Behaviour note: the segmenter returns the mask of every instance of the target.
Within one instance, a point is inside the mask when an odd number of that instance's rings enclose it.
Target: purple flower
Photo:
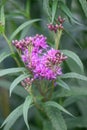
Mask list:
[[[21,50],[21,56],[22,60],[27,68],[28,68],[32,75],[33,79],[42,79],[53,80],[57,78],[58,75],[59,77],[62,73],[61,63],[67,58],[67,57],[62,54],[64,53],[62,53],[58,50],[56,50],[47,45],[47,41],[46,40],[47,38],[42,35],[38,35],[38,33],[36,36],[32,37],[26,37],[26,38],[19,41],[15,40],[14,42],[13,40],[13,43],[15,46],[16,47],[20,50]]]

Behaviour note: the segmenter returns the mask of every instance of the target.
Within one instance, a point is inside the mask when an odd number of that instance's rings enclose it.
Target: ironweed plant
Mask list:
[[[6,118],[2,124],[0,129],[7,130],[13,129],[43,130],[78,130],[81,128],[85,130],[87,127],[87,115],[85,115],[86,108],[85,103],[81,106],[80,100],[84,101],[82,96],[87,96],[87,88],[84,84],[86,85],[87,81],[87,77],[85,76],[83,64],[81,60],[77,54],[73,51],[69,50],[68,48],[64,49],[63,44],[66,44],[66,39],[64,42],[64,36],[67,34],[76,44],[81,51],[82,47],[76,39],[71,35],[69,31],[68,26],[72,28],[76,26],[81,27],[85,27],[85,25],[75,18],[70,10],[69,6],[72,7],[72,1],[54,0],[45,0],[41,1],[37,0],[28,0],[25,2],[9,0],[10,1],[2,0],[0,4],[0,32],[1,36],[5,39],[9,48],[6,52],[3,48],[3,52],[0,55],[0,62],[4,63],[5,59],[9,57],[13,58],[14,65],[15,67],[1,67],[0,72],[1,81],[0,82],[2,87],[9,88],[9,95],[11,99],[12,92],[21,97],[25,99],[23,103],[15,108]],[[87,11],[86,7],[87,3],[86,0],[78,0],[84,12],[86,18],[87,16]],[[31,11],[37,8],[41,9],[38,15],[36,11],[37,19],[33,18],[35,14]],[[18,120],[22,115],[26,126],[24,125],[23,120]],[[74,103],[78,102],[79,107]],[[15,127],[15,122],[17,122],[17,127]],[[36,8],[31,5],[36,5]],[[34,25],[30,27],[31,23]],[[13,9],[13,12],[9,11]],[[21,7],[18,6],[20,3]],[[25,6],[22,8],[23,4]],[[43,5],[43,9],[41,8]],[[2,77],[5,76],[5,78]]]

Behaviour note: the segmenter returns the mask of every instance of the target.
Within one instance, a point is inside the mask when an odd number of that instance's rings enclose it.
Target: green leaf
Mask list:
[[[1,21],[4,26],[5,24],[5,17],[4,10],[4,6],[2,6],[1,9]]]
[[[23,98],[25,98],[28,94],[28,93],[24,88],[19,85],[18,86],[17,88],[16,86],[16,90],[15,88],[13,92],[15,92],[13,93]],[[0,79],[0,87],[7,89],[9,89],[9,87],[11,84],[11,82],[3,79]]]
[[[84,73],[84,68],[82,63],[79,57],[74,52],[71,51],[68,51],[68,50],[62,50],[62,51],[66,56],[68,56],[68,59],[66,61],[69,66],[71,70],[71,71],[78,72],[78,73],[80,72],[82,74]],[[69,60],[68,59],[69,59]]]
[[[12,126],[22,114],[23,104],[18,107],[6,118],[1,127],[3,127],[5,125],[4,129],[2,130],[9,130]]]
[[[85,0],[79,0],[80,3],[84,12],[86,17],[87,17],[87,1]]]
[[[64,120],[62,114],[61,116],[61,112],[57,109],[53,107],[54,108],[50,107],[46,107],[48,108],[45,108],[46,113],[52,124],[52,126],[55,128],[52,130],[67,130],[67,127]]]
[[[26,126],[27,126],[28,130],[30,130],[28,123],[28,109],[30,108],[33,101],[32,97],[31,96],[27,96],[25,101],[23,105],[23,115]]]
[[[14,31],[10,37],[10,41],[12,41],[15,36],[23,29],[27,26],[28,26],[33,23],[39,21],[40,21],[40,19],[36,19],[34,20],[30,20],[22,24]]]
[[[87,96],[87,87],[85,86],[86,87],[82,86],[83,87],[75,86],[71,86],[69,91],[65,90],[67,89],[62,89],[57,91],[53,93],[53,99],[55,99],[61,97],[67,97],[74,96],[72,97],[79,96]]]
[[[54,0],[52,4],[52,22],[53,24],[54,20],[55,17],[58,4],[58,0]]]
[[[43,119],[43,129],[41,130],[53,130],[53,127],[51,122],[45,119],[44,121]]]
[[[18,84],[24,79],[30,76],[27,74],[23,74],[21,75],[15,79],[12,83],[10,87],[10,97],[11,95],[11,94],[14,88],[17,87]]]
[[[0,56],[0,63],[5,59],[11,55],[11,53],[9,53],[3,52]]]
[[[12,68],[0,70],[0,77],[5,75],[14,73],[23,72],[26,70],[24,67],[20,67],[18,68]]]
[[[71,31],[68,31],[64,28],[65,33],[79,46],[79,48],[83,49],[82,48],[79,42],[74,38],[70,32]]]
[[[60,78],[65,78],[63,79],[69,78],[73,78],[81,80],[87,81],[87,77],[83,75],[77,74],[79,73],[69,72],[71,73],[62,74],[64,75],[60,76]]]
[[[4,5],[7,1],[8,0],[1,0],[0,3],[0,7]]]
[[[49,0],[43,0],[43,8],[45,12],[49,17],[50,18],[51,17],[50,13],[51,11],[49,5]]]
[[[70,116],[74,116],[66,110],[59,104],[53,101],[48,101],[45,103],[45,107],[49,106],[54,107],[70,115]]]
[[[1,6],[0,13],[0,34],[4,33],[5,25],[5,19],[4,10],[4,6]]]
[[[57,84],[64,88],[68,90],[70,90],[69,86],[62,80],[59,78],[58,77],[58,82],[55,83]]]
[[[76,18],[74,18],[71,12],[67,6],[61,1],[60,2],[60,9],[68,16],[71,21],[79,25],[83,25],[77,21]]]
[[[87,117],[86,116],[82,116],[80,117],[81,116],[74,118],[71,119],[71,118],[66,119],[66,122],[69,129],[79,128],[83,128],[81,129],[86,128],[87,128]]]

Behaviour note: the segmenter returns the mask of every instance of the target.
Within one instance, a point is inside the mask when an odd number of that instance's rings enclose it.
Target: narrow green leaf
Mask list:
[[[84,12],[86,17],[87,17],[87,1],[85,0],[79,0],[80,3]]]
[[[47,115],[51,122],[54,129],[52,130],[67,130],[67,127],[63,118],[63,116],[62,116],[60,111],[54,107],[52,108],[53,107],[48,107],[46,108],[45,109],[45,110],[47,114]]]
[[[1,54],[0,57],[0,63],[5,59],[11,55],[11,53],[7,53],[5,52]]]
[[[66,50],[62,50],[63,53],[67,56],[69,57],[67,58],[72,59],[70,61],[70,63],[68,59],[66,61],[69,66],[71,70],[71,71],[75,71],[76,73],[77,69],[79,73],[80,71],[82,75],[84,72],[84,68],[82,63],[79,57],[80,56],[77,56],[74,52]],[[74,69],[75,66],[76,69]],[[72,65],[71,63],[72,61]],[[77,66],[77,67],[76,68],[76,66]]]
[[[28,26],[33,23],[41,20],[39,19],[34,19],[36,20],[31,20],[26,22],[22,24],[14,31],[10,37],[11,42],[15,36],[23,29],[27,26]]]
[[[11,94],[14,88],[17,87],[18,84],[24,79],[30,76],[27,74],[23,74],[21,75],[15,79],[12,83],[10,87],[10,97],[11,95]]]
[[[4,26],[5,24],[5,17],[4,10],[4,6],[2,6],[1,9],[1,21]]]
[[[13,93],[23,98],[25,98],[28,94],[28,93],[24,88],[19,85],[18,86],[17,88],[16,86],[16,90],[15,88],[13,92],[15,92]],[[3,79],[0,79],[0,87],[7,89],[9,89],[9,87],[11,84],[11,82]]]
[[[59,79],[58,78],[58,82],[56,82],[57,84],[64,88],[68,90],[70,90],[70,88],[63,80]]]
[[[23,105],[23,115],[26,126],[27,126],[28,130],[30,130],[28,122],[28,109],[30,108],[33,101],[33,100],[31,96],[27,96],[25,101]]]
[[[69,129],[79,128],[78,129],[80,128],[83,129],[83,128],[87,128],[87,117],[85,116],[80,116],[78,117],[70,119],[72,118],[70,118],[66,119],[66,122]]]
[[[0,6],[6,5],[4,4],[8,1],[6,0],[1,0],[0,2]]]
[[[26,70],[24,67],[20,67],[18,68],[12,68],[0,70],[0,77],[5,75],[14,73],[23,72]]]
[[[51,17],[50,14],[51,11],[49,5],[49,0],[43,0],[43,8],[45,12],[49,17],[50,18]]]
[[[47,101],[45,104],[46,108],[48,106],[54,107],[70,115],[70,116],[74,116],[66,110],[59,104],[53,101]]]
[[[68,16],[71,21],[79,25],[83,25],[82,24],[78,22],[76,18],[74,18],[71,12],[67,6],[61,1],[60,2],[60,9]]]
[[[68,36],[79,46],[79,48],[83,49],[82,48],[82,47],[78,41],[74,38],[70,32],[68,32],[64,27],[65,34],[66,32]]]
[[[53,127],[51,122],[45,119],[44,121],[43,119],[43,129],[41,130],[53,130]]]
[[[67,89],[62,89],[57,91],[53,93],[53,99],[55,99],[61,97],[67,97],[74,96],[72,97],[79,96],[87,96],[87,87],[85,86],[86,87],[82,86],[83,87],[75,86],[71,86],[69,91],[65,90]]]
[[[58,4],[58,0],[54,0],[52,4],[52,22],[53,24],[54,20],[55,17]]]
[[[5,124],[4,130],[9,130],[16,121],[22,114],[23,104],[21,105],[14,110],[5,120],[1,126],[2,128]]]
[[[69,72],[71,73],[62,74],[64,75],[60,76],[60,78],[66,78],[64,79],[69,78],[73,78],[81,80],[87,81],[87,77],[83,75],[77,74],[79,73]]]

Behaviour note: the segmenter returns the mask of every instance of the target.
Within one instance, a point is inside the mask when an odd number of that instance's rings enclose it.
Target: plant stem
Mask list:
[[[58,49],[59,47],[60,40],[62,35],[62,30],[58,30],[57,34],[55,36],[55,48]]]
[[[3,36],[8,44],[10,50],[13,55],[14,53],[14,48],[13,50],[12,46],[10,42],[4,32],[3,35]],[[19,67],[20,65],[21,67],[20,63],[16,57],[13,57]]]
[[[11,52],[14,53],[14,51],[10,43],[10,42],[4,32],[3,35],[3,36],[8,44],[9,47]]]
[[[52,96],[52,95],[54,88],[54,79],[52,82],[52,85],[50,93],[48,98],[49,100]]]

